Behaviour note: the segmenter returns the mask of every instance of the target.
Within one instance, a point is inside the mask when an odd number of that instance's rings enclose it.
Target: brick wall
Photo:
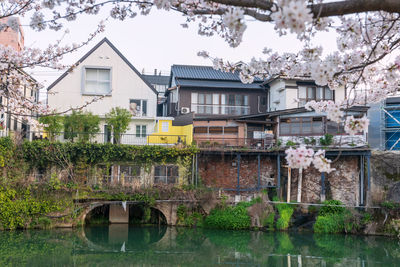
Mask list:
[[[359,158],[355,156],[343,156],[331,165],[337,170],[325,175],[326,200],[331,199],[339,200],[348,205],[357,205],[359,202],[359,174],[360,170],[359,163]],[[302,195],[301,202],[314,203],[321,201],[321,173],[311,166],[310,168],[303,170],[302,187]],[[291,195],[291,201],[297,201],[298,179],[298,170],[292,169]],[[287,182],[287,169],[282,167],[282,171],[284,186]],[[286,195],[284,195],[284,199],[286,199]]]
[[[19,51],[23,50],[24,46],[24,34],[21,26],[19,32],[17,32],[12,29],[8,27],[6,30],[0,31],[0,44],[4,45],[5,46],[10,46],[16,50]],[[0,20],[0,23],[7,23],[8,18],[4,18]]]
[[[359,201],[359,158],[355,156],[341,156],[332,166],[337,170],[325,175],[325,193],[326,199],[334,199],[339,200],[348,205],[358,205]],[[229,153],[213,154],[202,153],[198,159],[198,171],[203,184],[206,186],[214,188],[236,189],[237,185],[237,155]],[[307,203],[317,203],[321,201],[321,173],[312,167],[303,170],[302,187],[302,196],[301,201]],[[257,188],[258,166],[257,155],[241,155],[240,164],[240,174],[239,183],[241,189]],[[260,159],[260,186],[267,185],[268,181],[272,181],[277,182],[277,169],[276,156],[271,156],[263,155]],[[287,187],[287,168],[284,167],[285,163],[282,158],[281,175],[281,197],[286,201]],[[291,183],[291,201],[297,201],[297,196],[298,170],[293,168]]]
[[[236,154],[223,154],[211,155],[201,154],[199,157],[198,165],[199,174],[203,184],[209,187],[218,188],[225,188],[236,189],[237,185],[237,170],[238,166]],[[241,155],[240,164],[240,176],[239,180],[240,188],[254,188],[257,186],[258,172],[258,161],[256,155],[247,156]],[[276,182],[276,158],[271,156],[260,156],[260,185],[266,185],[271,179],[267,178],[272,178]]]

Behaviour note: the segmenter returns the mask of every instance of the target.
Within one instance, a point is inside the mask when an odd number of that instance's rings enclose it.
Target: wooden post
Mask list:
[[[241,154],[237,154],[237,195],[240,195],[240,166]]]
[[[370,200],[371,181],[370,168],[370,157],[368,154],[367,159],[367,191],[366,202],[366,206],[369,206]]]
[[[259,153],[257,157],[258,161],[258,167],[257,172],[258,170],[257,177],[257,190],[260,190],[260,183],[261,185],[260,180],[260,171],[261,173],[260,166],[261,168],[260,159],[260,155]]]
[[[290,200],[291,186],[291,169],[292,168],[288,167],[288,178],[287,193],[287,201],[289,204]]]
[[[281,184],[281,172],[280,167],[281,169],[280,158],[279,154],[278,152],[277,161],[277,193],[280,199],[282,197],[280,188]]]
[[[363,206],[364,204],[364,156],[360,156],[360,205]]]
[[[302,175],[303,171],[302,168],[299,168],[298,184],[297,197],[297,202],[299,203],[301,202],[301,198],[302,184]]]
[[[321,197],[320,195],[321,202],[325,201],[325,173],[323,172],[321,172]]]

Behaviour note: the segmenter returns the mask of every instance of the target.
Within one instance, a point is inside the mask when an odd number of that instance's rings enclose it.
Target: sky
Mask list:
[[[162,11],[154,9],[146,16],[139,15],[135,18],[122,21],[111,19],[107,21],[105,31],[99,35],[88,45],[76,52],[65,56],[61,63],[68,64],[73,64],[103,38],[107,37],[140,72],[144,69],[146,74],[152,74],[156,68],[164,74],[168,74],[172,64],[211,65],[211,61],[197,56],[198,51],[207,50],[211,56],[216,56],[233,61],[249,61],[252,57],[259,58],[263,56],[262,51],[264,47],[270,48],[274,51],[283,52],[294,52],[299,50],[302,45],[293,35],[280,36],[275,32],[271,23],[259,22],[248,18],[247,27],[242,44],[236,48],[232,48],[219,36],[206,37],[198,35],[197,22],[189,24],[188,30],[179,25],[185,22],[185,18],[179,13],[172,11]],[[69,44],[82,42],[96,29],[99,21],[107,17],[109,11],[105,8],[100,14],[93,16],[85,15],[78,17],[76,21],[64,24],[71,32],[64,39],[64,43]],[[29,27],[25,27],[25,46],[45,48],[49,43],[53,43],[63,35],[63,31],[58,32],[47,30],[40,32],[34,31]],[[63,72],[51,70],[37,70],[26,70],[47,87]],[[335,34],[329,33],[323,33],[316,37],[316,41],[323,46],[326,51],[333,51],[336,47]],[[29,18],[22,18],[22,24],[29,24]]]

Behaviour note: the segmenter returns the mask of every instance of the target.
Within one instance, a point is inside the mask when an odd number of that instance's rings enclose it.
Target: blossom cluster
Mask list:
[[[308,1],[302,0],[277,0],[278,10],[271,15],[271,17],[275,22],[275,27],[281,35],[286,34],[285,30],[290,30],[291,33],[295,33],[300,36],[305,32],[306,26],[312,22],[313,18],[311,11],[308,7],[307,4]]]
[[[331,100],[325,101],[317,101],[313,100],[306,103],[305,108],[310,111],[313,110],[317,113],[326,113],[327,117],[327,119],[335,122],[340,123],[342,120],[343,115],[344,117],[344,113],[340,104]]]
[[[314,152],[314,150],[310,148],[307,148],[303,145],[295,149],[291,147],[285,151],[286,155],[285,159],[288,163],[288,166],[292,168],[305,169],[309,167],[312,163],[317,170],[321,172],[325,172],[328,173],[334,170],[331,166],[331,160],[325,158],[325,151],[321,150]]]
[[[366,117],[366,116],[363,117],[358,119],[353,117],[354,116],[348,116],[346,119],[344,128],[345,132],[351,135],[354,135],[361,132],[367,132],[368,130],[369,121]]]

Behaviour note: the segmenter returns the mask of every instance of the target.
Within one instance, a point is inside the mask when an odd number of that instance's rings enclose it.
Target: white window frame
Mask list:
[[[169,122],[163,121],[161,125],[161,132],[169,132]]]
[[[111,67],[97,66],[84,66],[82,69],[82,79],[81,94],[84,95],[100,95],[111,96],[112,92],[112,69]],[[96,93],[90,92],[86,92],[86,70],[88,69],[105,70],[109,70],[109,92],[105,94],[104,93],[100,93],[94,92]]]
[[[129,109],[132,115],[132,117],[148,117],[149,109],[149,103],[148,99],[136,99],[133,98],[129,99]],[[130,105],[132,100],[136,101],[140,101],[140,108],[139,115],[134,115],[132,112]],[[143,113],[143,103],[146,102],[146,114]]]

